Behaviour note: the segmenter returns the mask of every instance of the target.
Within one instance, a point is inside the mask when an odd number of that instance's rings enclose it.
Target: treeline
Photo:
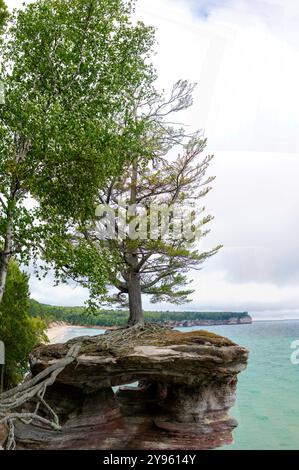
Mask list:
[[[34,300],[30,300],[30,314],[34,317],[40,317],[48,323],[55,321],[61,321],[69,323],[73,325],[100,326],[120,326],[127,324],[128,315],[128,311],[122,310],[102,309],[95,313],[87,313],[85,307],[67,307],[53,306],[42,304]],[[180,312],[162,311],[145,311],[145,320],[151,322],[163,322],[174,321],[178,322],[187,321],[195,321],[206,320],[223,321],[235,318],[239,319],[248,315],[247,312],[190,312],[184,311]]]

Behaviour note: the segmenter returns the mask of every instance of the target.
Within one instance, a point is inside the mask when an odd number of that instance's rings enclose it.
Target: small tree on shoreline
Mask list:
[[[120,228],[116,219],[116,239],[100,241],[101,230],[86,230],[84,234],[87,240],[97,246],[108,246],[117,261],[111,268],[109,273],[112,286],[118,290],[117,294],[109,298],[109,301],[116,302],[123,306],[129,306],[129,326],[143,322],[142,294],[149,295],[152,303],[165,302],[181,304],[189,301],[189,297],[194,291],[190,288],[188,279],[186,275],[189,270],[199,270],[204,261],[218,252],[220,245],[207,252],[198,252],[197,243],[210,232],[206,227],[213,217],[203,215],[204,208],[196,208],[192,203],[201,199],[210,191],[213,178],[205,176],[212,157],[200,158],[206,144],[200,137],[194,137],[184,148],[184,153],[173,161],[161,158],[158,164],[149,163],[147,167],[132,165],[122,179],[109,187],[109,198],[103,194],[101,201],[115,208],[120,196],[128,208],[128,233],[119,238]],[[137,212],[141,204],[144,210],[143,215]],[[150,233],[146,230],[154,223]],[[153,238],[149,238],[152,233]]]
[[[168,123],[168,116],[192,105],[192,94],[194,86],[180,80],[173,88],[169,100],[156,94],[143,115],[144,103],[140,108],[137,100],[135,110],[135,120],[142,119],[148,122],[147,131],[141,136],[143,147],[140,153],[124,167],[121,177],[113,177],[104,188],[98,192],[98,204],[100,208],[97,212],[97,217],[87,223],[79,225],[71,225],[59,242],[49,235],[47,259],[59,258],[55,253],[55,243],[59,250],[63,246],[70,262],[63,266],[66,278],[71,277],[90,289],[92,303],[102,304],[103,300],[109,303],[116,302],[123,306],[128,306],[130,314],[128,324],[132,326],[144,322],[142,304],[142,294],[149,295],[154,303],[166,301],[177,304],[187,302],[192,292],[186,274],[191,269],[200,269],[203,262],[218,252],[220,245],[206,252],[198,251],[197,242],[208,234],[207,224],[212,220],[211,216],[203,214],[204,208],[199,207],[199,200],[207,195],[211,189],[210,185],[215,178],[206,175],[212,156],[201,157],[206,145],[206,141],[200,132],[189,134],[182,128]],[[102,296],[98,288],[97,259],[104,259],[110,286],[117,290],[117,294]],[[166,207],[166,218],[159,215],[155,223],[159,233],[153,236],[149,235],[149,228],[153,221],[152,206]],[[181,214],[189,206],[190,229],[188,236],[178,236],[177,230],[186,220],[186,214]],[[86,252],[91,262],[87,265],[80,254],[76,260],[73,254]],[[120,213],[125,209],[125,222],[129,228],[127,232],[123,225],[123,217]],[[121,216],[116,219],[106,215],[117,212]],[[138,206],[142,206],[143,216],[138,213]],[[172,206],[179,208],[178,213],[171,211]],[[172,157],[175,152],[180,152],[178,156]],[[166,220],[166,232],[163,228]]]

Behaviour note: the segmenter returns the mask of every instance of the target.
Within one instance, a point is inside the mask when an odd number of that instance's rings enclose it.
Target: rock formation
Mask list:
[[[183,327],[205,326],[224,325],[235,325],[248,324],[252,324],[252,317],[248,314],[241,317],[235,316],[232,313],[232,316],[226,319],[204,319],[204,318],[196,320],[184,320],[180,321],[174,320],[169,320],[158,323],[172,328]]]
[[[16,426],[17,449],[148,449],[209,449],[232,443],[232,432],[237,424],[227,413],[234,403],[238,373],[246,368],[248,354],[247,350],[222,337],[203,331],[184,333],[158,327],[150,327],[145,329],[136,328],[111,332],[102,336],[76,338],[65,344],[42,345],[35,350],[30,359],[32,376],[34,376],[66,355],[70,347],[79,342],[81,347],[76,363],[68,365],[57,378],[55,384],[48,388],[45,398],[47,402],[58,414],[62,427],[61,431],[50,430],[40,424],[26,424],[19,422]],[[139,382],[137,387],[123,385]]]

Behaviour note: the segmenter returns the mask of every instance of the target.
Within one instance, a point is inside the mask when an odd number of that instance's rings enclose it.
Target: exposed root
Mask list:
[[[30,380],[26,381],[17,387],[6,392],[0,395],[0,424],[6,424],[8,431],[8,436],[5,445],[5,450],[12,450],[16,448],[15,435],[15,428],[14,423],[17,419],[26,424],[30,424],[33,422],[39,422],[55,430],[60,430],[59,419],[55,412],[46,402],[44,398],[47,388],[53,384],[58,376],[64,369],[67,366],[76,360],[80,350],[80,345],[76,345],[71,346],[66,356]],[[22,406],[33,400],[37,402],[34,412],[26,412],[22,411]],[[37,413],[42,405],[50,418],[44,418]]]
[[[158,337],[166,332],[164,331],[172,331],[172,329],[168,327],[161,326],[154,323],[138,323],[133,326],[119,329],[109,332],[99,339],[99,345],[105,349],[109,350],[128,345],[130,348],[137,340],[139,341],[143,339],[147,341],[153,338]]]
[[[137,324],[131,327],[121,328],[108,332],[104,335],[96,339],[98,345],[105,353],[110,352],[120,355],[124,353],[128,353],[131,348],[133,350],[136,345],[166,346],[172,344],[184,345],[193,344],[201,344],[210,343],[217,347],[233,345],[234,343],[228,339],[207,331],[200,330],[184,333],[177,331],[172,328],[155,323],[147,323],[143,324]]]

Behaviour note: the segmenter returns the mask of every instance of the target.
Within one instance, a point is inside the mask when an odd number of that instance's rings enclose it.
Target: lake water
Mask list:
[[[293,351],[290,346],[292,342],[299,339],[299,321],[285,321],[283,322],[256,322],[250,325],[226,325],[209,327],[208,330],[228,337],[239,344],[249,349],[250,355],[248,368],[239,377],[237,396],[237,403],[230,413],[239,421],[239,426],[234,432],[235,444],[222,449],[299,449],[299,365],[293,365],[290,358]],[[73,327],[63,338],[64,341],[77,336],[101,334],[103,330],[77,328]],[[195,327],[193,328],[180,328],[181,331],[191,331],[197,329],[203,329],[203,327]]]

